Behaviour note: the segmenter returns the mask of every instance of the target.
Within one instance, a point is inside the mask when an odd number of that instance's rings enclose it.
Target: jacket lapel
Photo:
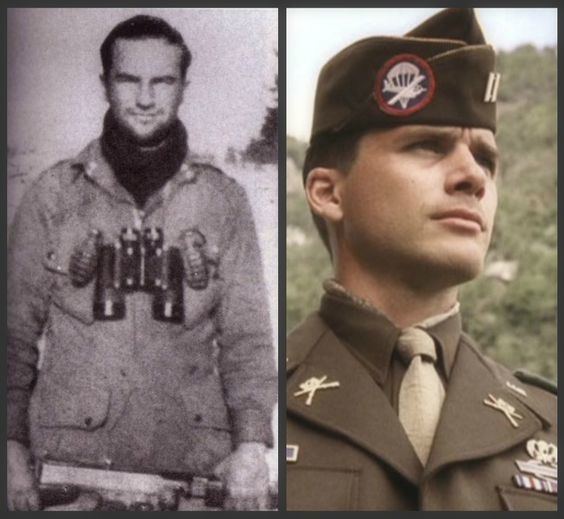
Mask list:
[[[542,420],[515,394],[510,391],[503,380],[497,377],[482,355],[462,338],[460,343],[431,453],[425,469],[424,480],[448,464],[495,455],[529,439],[534,433],[542,428]],[[517,426],[513,425],[505,413],[484,403],[485,399],[491,399],[489,395],[502,400],[514,408],[513,416]]]
[[[288,381],[287,410],[316,425],[348,438],[352,442],[379,458],[412,483],[417,485],[421,475],[422,467],[394,411],[383,392],[358,361],[348,351],[328,328],[321,336],[307,358],[292,375]],[[308,394],[298,396],[294,395],[301,390],[300,385],[314,377],[319,378],[326,376],[324,383],[339,382],[339,387],[320,389],[315,392],[310,405],[306,404]]]

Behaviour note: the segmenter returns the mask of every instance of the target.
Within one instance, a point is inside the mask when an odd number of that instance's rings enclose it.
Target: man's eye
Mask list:
[[[441,153],[443,150],[443,145],[438,140],[432,140],[428,139],[430,140],[425,140],[417,141],[409,145],[408,149],[413,151],[420,150],[433,153]]]
[[[489,157],[485,156],[476,156],[475,159],[476,162],[493,176],[495,175],[497,169],[497,165],[496,161]]]
[[[160,84],[172,85],[176,83],[176,78],[172,77],[162,77],[164,78],[159,78],[159,79],[155,81],[155,83]]]
[[[136,79],[132,77],[126,76],[118,76],[115,78],[115,82],[124,84],[125,83],[135,83],[136,81]]]

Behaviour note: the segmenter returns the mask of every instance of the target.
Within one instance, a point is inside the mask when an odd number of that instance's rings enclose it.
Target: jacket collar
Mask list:
[[[452,463],[491,456],[524,442],[544,427],[551,426],[550,411],[528,391],[527,397],[508,388],[507,381],[518,387],[523,387],[518,379],[482,355],[468,337],[462,335],[452,370],[450,382],[430,457],[424,471],[394,411],[382,390],[354,356],[319,317],[311,317],[305,324],[304,329],[294,333],[289,348],[289,368],[291,372],[287,386],[287,404],[288,412],[322,428],[344,437],[381,460],[413,484],[418,485],[422,477],[427,479]],[[327,376],[326,382],[339,381],[339,387],[319,390],[315,393],[310,406],[306,406],[307,395],[295,396],[300,390],[300,384],[314,377],[318,378]],[[515,407],[515,412],[522,416],[516,429],[502,412],[483,404],[489,393]],[[299,337],[314,338],[314,342],[298,344]]]
[[[101,149],[100,139],[95,139],[86,146],[77,156],[72,162],[72,166],[105,191],[122,202],[126,202],[135,207],[135,201],[131,195],[118,181],[111,167],[106,160]],[[145,213],[149,213],[162,203],[163,199],[167,199],[170,193],[175,191],[181,184],[195,182],[199,171],[193,165],[187,155],[179,170],[165,186],[165,187],[150,197],[144,209]]]
[[[367,361],[378,384],[382,385],[387,378],[394,350],[401,331],[383,314],[366,302],[335,288],[335,283],[330,280],[324,284],[325,292],[321,300],[320,315],[339,338],[352,348],[358,354]],[[439,347],[441,368],[447,380],[450,376],[461,332],[461,322],[459,312],[425,329],[435,339]]]
[[[508,381],[519,388],[522,384],[505,369],[497,369],[495,364],[481,354],[475,345],[467,336],[463,335],[458,350],[431,452],[423,477],[428,478],[444,467],[453,463],[495,455],[521,443],[543,428],[551,425],[550,416],[539,402],[531,395],[518,393],[507,385]],[[484,400],[491,399],[490,395],[510,405],[521,418],[514,418],[518,426],[514,427],[506,415],[501,411],[485,404]]]
[[[342,436],[383,460],[409,481],[416,485],[419,480],[422,469],[419,461],[394,411],[382,390],[362,365],[347,348],[343,346],[333,332],[326,327],[306,357],[289,378],[287,386],[287,404],[288,412],[299,416],[308,421]],[[310,407],[305,403],[308,395],[296,396],[301,384],[314,377],[319,378],[327,376],[326,382],[339,382],[339,387],[319,390],[314,394]]]

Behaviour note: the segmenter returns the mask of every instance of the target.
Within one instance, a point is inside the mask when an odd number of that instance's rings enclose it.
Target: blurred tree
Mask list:
[[[278,77],[276,74],[275,79],[275,86],[269,89],[271,93],[275,94],[274,105],[267,107],[267,111],[260,133],[259,139],[252,139],[243,154],[243,159],[262,164],[268,163],[273,164],[278,163],[278,127],[277,123],[278,113]]]

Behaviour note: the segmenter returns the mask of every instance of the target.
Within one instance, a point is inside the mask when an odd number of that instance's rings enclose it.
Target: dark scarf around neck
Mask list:
[[[187,132],[182,122],[178,119],[167,129],[164,135],[160,134],[158,142],[150,142],[151,148],[143,148],[132,135],[118,124],[109,110],[104,119],[104,126],[101,141],[102,153],[112,168],[118,181],[132,196],[139,207],[143,207],[150,196],[164,186],[167,181],[177,172],[186,156],[188,150],[187,141]]]

